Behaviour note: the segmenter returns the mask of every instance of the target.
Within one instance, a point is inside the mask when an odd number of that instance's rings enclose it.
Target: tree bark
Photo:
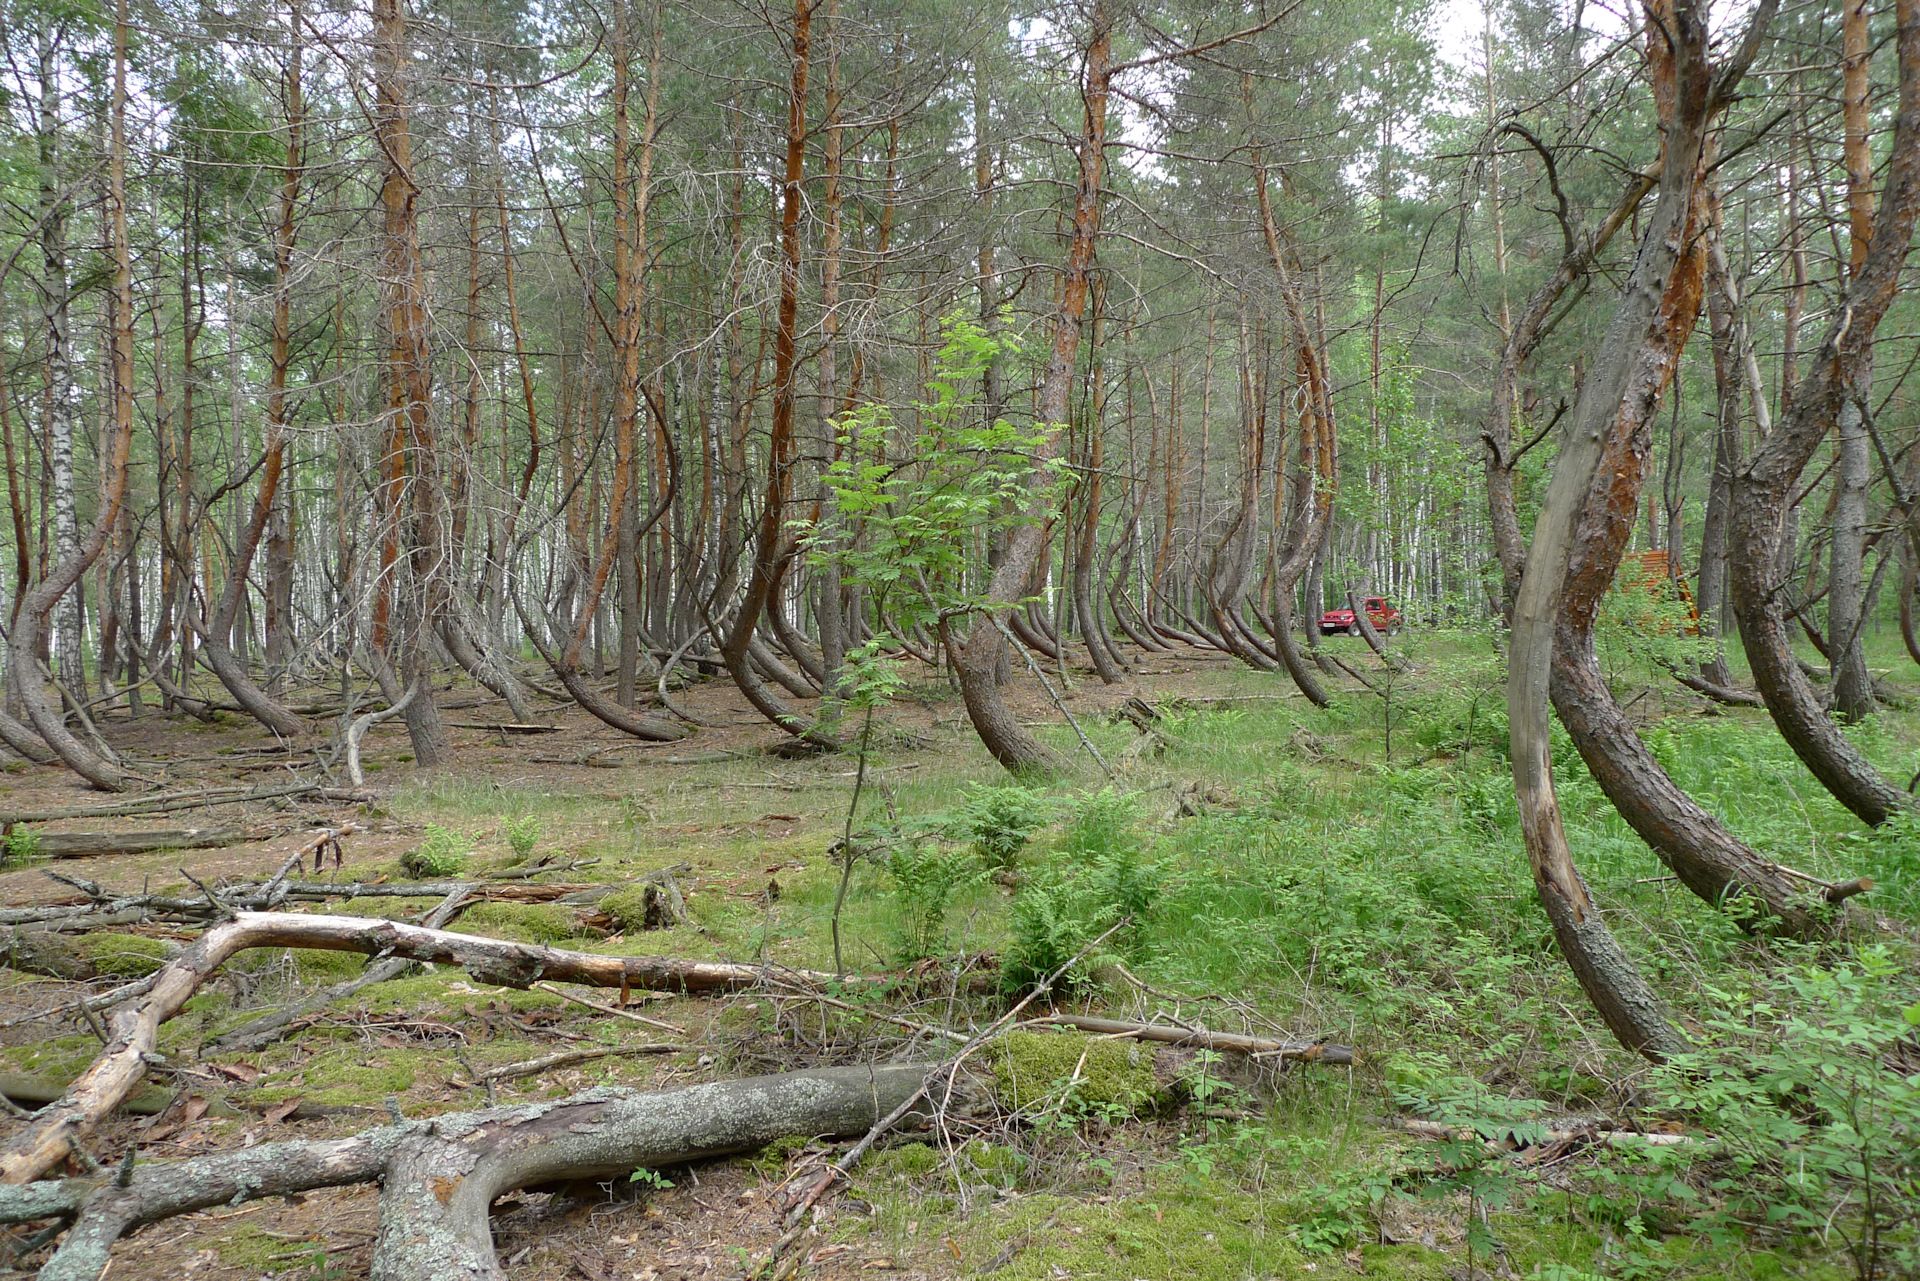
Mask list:
[[[806,136],[806,100],[811,58],[811,23],[817,0],[795,0],[790,38],[790,73],[786,151],[779,212],[780,286],[775,330],[771,420],[767,454],[768,472],[747,586],[720,650],[736,685],[762,715],[789,733],[818,748],[833,750],[839,743],[825,727],[793,711],[768,688],[755,669],[751,652],[757,630],[786,560],[792,555],[784,514],[796,464],[793,451],[801,249],[800,224]]]
[[[1741,454],[1740,435],[1742,389],[1735,335],[1735,288],[1723,253],[1711,252],[1707,268],[1707,297],[1716,400],[1713,461],[1703,519],[1695,598],[1702,624],[1711,628],[1716,641],[1713,657],[1700,665],[1701,678],[1715,686],[1729,689],[1733,683],[1720,639],[1726,614],[1727,538],[1731,476]],[[1706,232],[1717,249],[1722,234],[1721,204],[1717,189],[1709,193],[1709,224]]]
[[[1697,229],[1696,189],[1711,121],[1757,51],[1775,9],[1770,0],[1759,8],[1729,67],[1708,64],[1705,13],[1692,4],[1657,1],[1649,9],[1644,39],[1664,134],[1660,191],[1647,220],[1632,272],[1580,393],[1537,524],[1514,607],[1508,692],[1512,768],[1521,823],[1536,888],[1564,955],[1589,999],[1622,1045],[1655,1061],[1667,1061],[1689,1045],[1607,925],[1573,861],[1555,798],[1551,755],[1549,693],[1558,623],[1565,604],[1591,591],[1590,578],[1605,569],[1603,556],[1576,538],[1594,486],[1614,483],[1601,469],[1606,451],[1618,448],[1650,417],[1699,306],[1700,272],[1682,264]]]
[[[409,580],[400,596],[400,679],[418,691],[405,714],[417,769],[439,765],[445,733],[431,688],[432,637],[446,611],[447,591],[440,516],[441,497],[433,427],[432,363],[426,289],[418,235],[418,188],[413,173],[407,80],[410,57],[401,0],[372,0],[376,90],[376,132],[385,163],[382,187],[381,280],[388,323],[387,408],[391,417],[388,519],[406,534]]]
[[[1051,461],[1068,418],[1069,395],[1078,354],[1100,224],[1114,17],[1107,0],[1094,0],[1086,45],[1082,87],[1083,119],[1076,145],[1078,171],[1060,303],[1051,322],[1047,362],[1037,397],[1039,425],[1053,432],[1037,452],[1036,464]],[[973,620],[965,642],[951,646],[952,663],[970,719],[985,746],[1006,769],[1016,774],[1055,772],[1062,763],[1023,727],[1002,694],[995,678],[1007,650],[1001,627],[1028,584],[1051,528],[1053,513],[1044,495],[1045,474],[1036,466],[1022,523],[1012,531],[985,592],[986,610]]]
[[[1877,710],[1862,645],[1863,568],[1872,459],[1863,408],[1872,393],[1872,346],[1869,338],[1853,367],[1835,433],[1834,500],[1829,528],[1829,567],[1827,614],[1833,712],[1841,721],[1854,722]],[[1842,108],[1850,233],[1849,272],[1857,275],[1869,250],[1873,228],[1872,154],[1869,138],[1870,47],[1866,0],[1846,0],[1842,12],[1843,87]]]
[[[74,377],[67,251],[67,196],[62,189],[61,118],[64,107],[59,39],[51,12],[40,14],[37,78],[41,87],[37,141],[40,176],[39,245],[43,262],[40,297],[45,345],[46,409],[45,456],[51,471],[53,542],[58,563],[78,557],[80,549],[73,471],[74,429],[81,396]],[[83,698],[86,687],[81,655],[83,620],[80,596],[56,597],[57,668],[63,684]],[[27,674],[37,684],[38,674]]]
[[[1779,563],[1785,518],[1795,483],[1857,389],[1857,371],[1869,355],[1872,335],[1897,293],[1920,203],[1920,0],[1896,0],[1899,98],[1883,193],[1866,254],[1835,308],[1836,315],[1807,373],[1793,389],[1791,405],[1774,432],[1734,475],[1730,513],[1730,594],[1754,680],[1782,736],[1820,782],[1865,823],[1876,826],[1915,804],[1910,796],[1884,778],[1840,732],[1797,665],[1788,634],[1785,572]]]

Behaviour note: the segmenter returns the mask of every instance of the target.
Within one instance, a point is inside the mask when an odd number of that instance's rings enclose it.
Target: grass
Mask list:
[[[1004,781],[938,685],[919,690],[946,724],[935,749],[884,748],[888,791],[867,790],[843,927],[849,968],[870,973],[914,956],[1018,955],[1073,948],[1124,917],[1131,921],[1080,968],[1075,998],[1093,1008],[1156,1009],[1230,1026],[1242,1018],[1358,1046],[1361,1066],[1252,1077],[1233,1064],[1189,1057],[1156,1075],[1151,1054],[1127,1044],[1029,1035],[989,1062],[1024,1120],[987,1140],[883,1149],[857,1178],[877,1217],[822,1227],[823,1239],[872,1238],[946,1275],[1247,1279],[1335,1272],[1418,1279],[1506,1273],[1561,1279],[1855,1277],[1842,1234],[1796,1218],[1748,1227],[1708,1148],[1679,1166],[1591,1149],[1533,1169],[1417,1144],[1379,1122],[1409,1112],[1475,1127],[1572,1112],[1699,1120],[1671,1106],[1672,1084],[1614,1045],[1564,967],[1534,898],[1505,763],[1504,665],[1486,633],[1407,634],[1401,641],[1417,667],[1384,699],[1349,691],[1317,711],[1277,676],[1211,663],[1200,683],[1218,703],[1168,704],[1166,755],[1138,757],[1109,785],[1064,725],[1038,731],[1074,770],[1038,790],[1041,827],[998,846],[979,839],[980,785]],[[558,904],[470,909],[460,928],[583,950],[768,961],[826,969],[851,758],[660,765],[639,761],[592,788],[433,774],[399,786],[387,808],[410,822],[444,826],[481,867],[511,860],[514,831],[538,830],[540,852],[600,863],[567,879],[628,880],[677,862],[691,863],[693,927],[596,939]],[[1821,1030],[1914,1000],[1907,950],[1826,1006],[1798,973],[1836,960],[1743,932],[1735,917],[1684,892],[1613,811],[1562,735],[1555,743],[1557,786],[1572,851],[1614,929],[1696,1040],[1770,1002]],[[1767,857],[1828,880],[1873,875],[1872,907],[1908,924],[1920,921],[1920,828],[1905,819],[1870,832],[1827,796],[1757,711],[1713,709],[1611,649],[1616,687],[1674,780]],[[439,1047],[369,1048],[350,1039],[277,1044],[259,1057],[270,1093],[376,1106],[390,1092],[443,1108],[458,1065]],[[736,1002],[705,1028],[723,1073],[874,1052],[880,1026],[838,1013]],[[491,1001],[523,1014],[557,1004],[542,993],[478,992],[457,973],[435,972],[369,988],[340,1011],[460,1020]],[[1903,783],[1920,763],[1920,712],[1897,707],[1848,733],[1878,766]],[[168,1032],[168,1052],[245,1018],[228,993],[207,991]],[[640,1080],[688,1065],[607,1059],[587,1075],[506,1085],[505,1097],[563,1090],[570,1080]],[[1103,756],[1120,761],[1136,730],[1098,715],[1084,685],[1069,703]],[[283,969],[308,986],[358,973],[360,958],[305,952]],[[1891,630],[1869,635],[1869,664],[1901,680],[1911,672]],[[998,1000],[947,1003],[916,1016],[980,1024],[1006,1007]],[[1158,1115],[1131,1115],[1173,1075],[1187,1106]],[[469,1047],[476,1064],[525,1056],[528,1044],[496,1039]],[[432,904],[373,899],[337,910],[401,917]],[[48,1044],[39,1066],[85,1060],[84,1037]],[[1843,1180],[1831,1184],[1835,1226],[1856,1220]],[[1760,1167],[1745,1181],[1772,1189],[1780,1171]],[[586,1025],[608,1039],[633,1031],[604,1020]]]

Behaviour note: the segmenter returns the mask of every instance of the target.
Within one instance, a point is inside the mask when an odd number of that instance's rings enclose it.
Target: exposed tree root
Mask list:
[[[284,1142],[178,1162],[122,1167],[118,1172],[0,1189],[0,1222],[70,1219],[72,1225],[39,1276],[42,1281],[93,1281],[107,1268],[113,1243],[138,1227],[201,1209],[328,1187],[374,1182],[382,1184],[380,1233],[375,1243],[370,1275],[378,1281],[501,1281],[505,1276],[493,1249],[487,1213],[493,1201],[508,1191],[552,1182],[614,1178],[635,1170],[754,1150],[786,1135],[860,1135],[922,1093],[928,1069],[920,1064],[803,1071],[646,1093],[596,1089],[564,1100],[454,1114],[384,1126],[340,1140]]]

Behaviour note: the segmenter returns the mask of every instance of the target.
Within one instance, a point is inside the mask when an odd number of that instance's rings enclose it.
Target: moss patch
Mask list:
[[[1083,1033],[1047,1034],[1021,1031],[1005,1037],[993,1059],[994,1093],[1003,1105],[1022,1110],[1070,1091],[1072,1100],[1082,1106],[1139,1111],[1154,1099],[1156,1091],[1152,1051],[1136,1042],[1097,1040]]]
[[[641,885],[631,885],[606,894],[599,900],[597,907],[611,918],[616,928],[622,932],[637,932],[646,929],[648,887]]]
[[[363,1043],[325,1049],[301,1067],[302,1084],[293,1086],[284,1072],[264,1077],[255,1097],[269,1101],[298,1096],[317,1103],[379,1107],[387,1097],[404,1094],[422,1080],[442,1080],[455,1065],[446,1050],[432,1047],[369,1050]]]
[[[324,1245],[318,1241],[307,1243],[268,1233],[249,1224],[237,1224],[231,1232],[221,1235],[215,1243],[214,1248],[222,1262],[230,1266],[250,1271],[280,1272],[310,1265],[324,1253]]]
[[[69,1081],[92,1063],[99,1053],[100,1043],[89,1034],[53,1038],[29,1045],[10,1047],[0,1052],[0,1064],[26,1075]]]
[[[808,1136],[785,1136],[774,1141],[749,1157],[749,1164],[755,1169],[770,1178],[778,1178],[783,1174],[787,1162],[792,1155],[806,1149],[812,1141]]]
[[[87,934],[77,940],[79,953],[91,963],[99,974],[118,977],[143,977],[164,965],[174,949],[162,940],[136,935],[110,934]]]
[[[496,937],[534,943],[554,943],[578,938],[581,932],[572,910],[553,904],[486,903],[475,907],[465,915],[469,931]]]
[[[870,1162],[871,1173],[882,1176],[891,1175],[902,1178],[923,1177],[932,1173],[939,1166],[939,1156],[928,1144],[915,1142],[888,1149],[875,1155]]]
[[[366,956],[360,952],[313,949],[291,949],[290,954],[301,978],[330,984],[355,977],[366,967]]]

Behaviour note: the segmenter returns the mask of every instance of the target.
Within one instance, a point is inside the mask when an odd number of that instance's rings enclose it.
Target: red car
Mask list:
[[[1376,629],[1388,635],[1397,633],[1402,625],[1402,615],[1381,596],[1363,597],[1362,605],[1369,620]],[[1360,636],[1360,629],[1353,610],[1349,608],[1339,608],[1325,612],[1319,621],[1320,634],[1329,635],[1344,632],[1353,636]]]

